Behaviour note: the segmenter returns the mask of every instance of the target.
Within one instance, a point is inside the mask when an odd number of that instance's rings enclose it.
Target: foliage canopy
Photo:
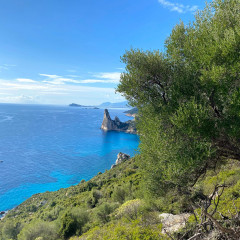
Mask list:
[[[165,43],[165,51],[144,51],[137,49],[131,49],[122,56],[122,60],[126,65],[126,71],[122,75],[117,91],[123,94],[132,106],[138,107],[139,111],[138,129],[141,140],[140,148],[143,161],[143,168],[147,176],[146,181],[149,181],[148,187],[156,193],[160,193],[167,188],[176,187],[180,188],[191,185],[209,168],[215,167],[219,163],[226,158],[230,158],[240,160],[240,146],[239,142],[240,132],[240,22],[240,2],[236,0],[215,0],[204,9],[196,14],[194,22],[188,25],[181,23],[176,26]]]

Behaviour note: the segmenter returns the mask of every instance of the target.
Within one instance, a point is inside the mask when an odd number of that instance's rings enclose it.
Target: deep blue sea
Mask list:
[[[82,109],[77,107],[59,106],[25,105],[5,104],[0,104],[0,211],[4,211],[15,207],[34,194],[46,191],[53,191],[79,183],[83,179],[88,180],[98,173],[110,168],[115,161],[119,151],[132,155],[136,153],[139,141],[138,135],[117,132],[103,132],[100,128],[103,118],[104,109]],[[109,109],[110,114],[113,119],[116,115],[123,121],[131,119],[123,114],[124,109]]]

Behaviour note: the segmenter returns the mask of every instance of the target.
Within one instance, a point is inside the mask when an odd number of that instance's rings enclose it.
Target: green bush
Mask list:
[[[18,235],[21,229],[21,225],[20,223],[16,223],[12,221],[8,220],[4,225],[2,229],[2,233],[3,239],[13,239],[13,240],[17,239],[17,235]]]
[[[142,201],[139,199],[133,199],[135,200],[130,200],[126,202],[117,209],[116,216],[118,218],[124,217],[130,220],[134,220],[137,219],[139,210],[142,205]]]
[[[110,221],[110,214],[116,209],[118,205],[117,204],[103,203],[103,204],[99,206],[96,212],[96,215],[98,219],[101,222],[99,223],[104,223],[104,224]]]
[[[155,225],[157,226],[151,228],[143,226],[140,220],[136,220],[131,222],[126,224],[127,223],[121,222],[111,223],[100,228],[101,227],[96,227],[91,230],[78,239],[79,240],[124,240],[128,239],[135,240],[168,240],[170,239],[162,234],[161,233],[161,225]],[[78,240],[74,238],[73,238],[72,240]]]
[[[69,213],[67,213],[62,216],[61,219],[59,232],[60,236],[66,239],[72,236],[77,235],[81,235],[83,230],[83,226],[87,223],[89,219],[88,214],[85,210],[77,208],[75,208]]]
[[[126,190],[122,187],[115,187],[112,195],[113,200],[117,202],[122,203],[124,202],[127,194]]]
[[[93,189],[91,192],[90,196],[87,200],[87,204],[90,208],[94,208],[97,204],[99,201],[101,197],[102,199],[102,193],[100,191]]]
[[[34,221],[36,222],[32,222],[29,224],[24,226],[24,227],[18,236],[18,240],[34,240],[37,238],[41,238],[41,240],[54,240],[58,239],[58,236],[56,228],[54,224],[51,224],[47,222],[39,221]]]
[[[32,205],[27,206],[27,208],[26,208],[28,212],[36,212],[37,210],[37,206],[32,204]]]

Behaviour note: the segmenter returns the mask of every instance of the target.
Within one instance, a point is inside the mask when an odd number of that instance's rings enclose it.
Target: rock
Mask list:
[[[163,213],[158,216],[161,218],[162,226],[162,233],[165,233],[165,231],[169,233],[172,233],[177,231],[184,227],[187,221],[190,216],[191,215],[187,213],[176,215],[171,214],[167,213]]]
[[[115,164],[117,165],[121,163],[126,161],[126,160],[130,159],[130,155],[120,152],[119,154],[118,152],[116,163]]]
[[[117,116],[116,116],[114,120],[112,120],[109,113],[107,109],[104,110],[104,114],[103,123],[102,121],[101,129],[105,131],[121,131],[123,132],[136,134],[136,131],[135,122],[130,120],[130,121],[125,122],[121,122]]]
[[[119,152],[117,156],[117,161],[116,159],[115,165],[114,163],[111,167],[111,169],[115,167],[119,164],[126,161],[126,160],[130,159],[130,155],[120,152]]]
[[[117,166],[115,165],[117,164],[113,164],[111,167],[111,169]]]

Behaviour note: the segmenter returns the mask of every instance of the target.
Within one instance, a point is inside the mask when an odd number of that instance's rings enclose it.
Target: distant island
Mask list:
[[[121,102],[113,103],[109,102],[105,102],[97,106],[100,108],[106,108],[104,109],[109,108],[129,108],[128,102],[126,101]]]
[[[77,107],[86,108],[99,109],[98,107],[94,106],[89,106],[81,105],[74,103],[69,104],[70,107]]]
[[[69,104],[70,107],[74,107],[87,108],[91,108],[95,109],[104,108],[104,109],[109,108],[129,108],[128,102],[126,101],[122,101],[124,102],[111,103],[113,102],[105,102],[99,105],[93,106],[90,105],[90,106],[83,105],[75,103],[73,103]]]

